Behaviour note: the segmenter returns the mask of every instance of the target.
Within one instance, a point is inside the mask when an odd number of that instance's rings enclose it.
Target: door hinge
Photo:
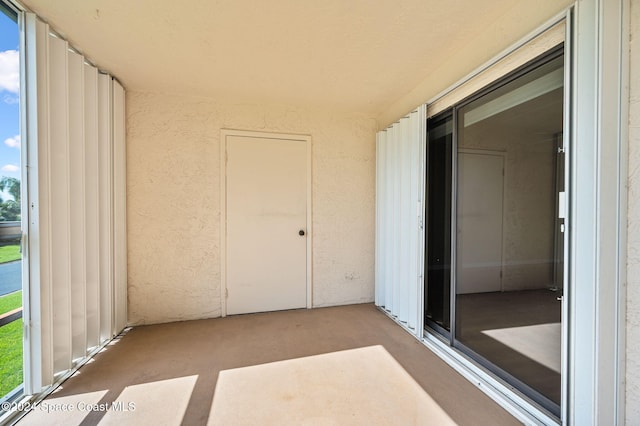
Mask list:
[[[228,299],[228,293],[229,295],[228,289],[229,288],[225,289],[225,299]]]

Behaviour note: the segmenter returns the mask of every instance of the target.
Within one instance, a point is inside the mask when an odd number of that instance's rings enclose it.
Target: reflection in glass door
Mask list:
[[[557,211],[561,210],[564,175],[562,139],[564,94],[563,50],[559,50],[514,74],[504,81],[454,107],[448,115],[428,120],[428,155],[427,260],[425,295],[425,323],[453,345],[558,417],[561,395],[561,306],[564,224]],[[439,153],[440,146],[448,143],[451,154]],[[445,122],[449,124],[450,132],[442,131]],[[441,235],[450,235],[443,242]]]

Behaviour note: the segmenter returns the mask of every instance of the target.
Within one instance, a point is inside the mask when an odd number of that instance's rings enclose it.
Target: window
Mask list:
[[[19,26],[17,22],[18,16],[16,12],[0,1],[0,401],[14,399],[22,394],[23,373],[22,269],[21,232],[21,171],[20,96]]]

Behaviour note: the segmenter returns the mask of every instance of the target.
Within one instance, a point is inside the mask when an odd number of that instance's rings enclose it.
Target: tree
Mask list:
[[[0,191],[7,191],[19,205],[20,202],[20,192],[21,194],[20,185],[20,180],[16,179],[17,178],[3,176],[0,180]]]
[[[20,182],[18,179],[4,176],[0,180],[0,191],[6,191],[14,199],[4,200],[0,197],[0,221],[21,221],[20,214]]]

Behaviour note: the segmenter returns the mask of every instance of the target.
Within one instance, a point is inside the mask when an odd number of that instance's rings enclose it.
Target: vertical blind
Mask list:
[[[423,209],[425,172],[426,107],[423,105],[396,123],[384,130],[377,133],[376,150],[376,250],[375,303],[421,338],[422,332],[422,299],[423,289],[422,280],[424,265],[424,242]]]
[[[48,26],[33,14],[25,13],[22,19],[23,49],[23,98],[25,102],[22,133],[26,136],[26,151],[28,210],[23,216],[26,247],[24,258],[26,267],[25,306],[25,393],[31,394],[40,392],[85,360],[126,326],[126,187],[124,103],[124,90],[118,82],[86,61],[82,55],[72,50],[65,40],[53,34]]]

